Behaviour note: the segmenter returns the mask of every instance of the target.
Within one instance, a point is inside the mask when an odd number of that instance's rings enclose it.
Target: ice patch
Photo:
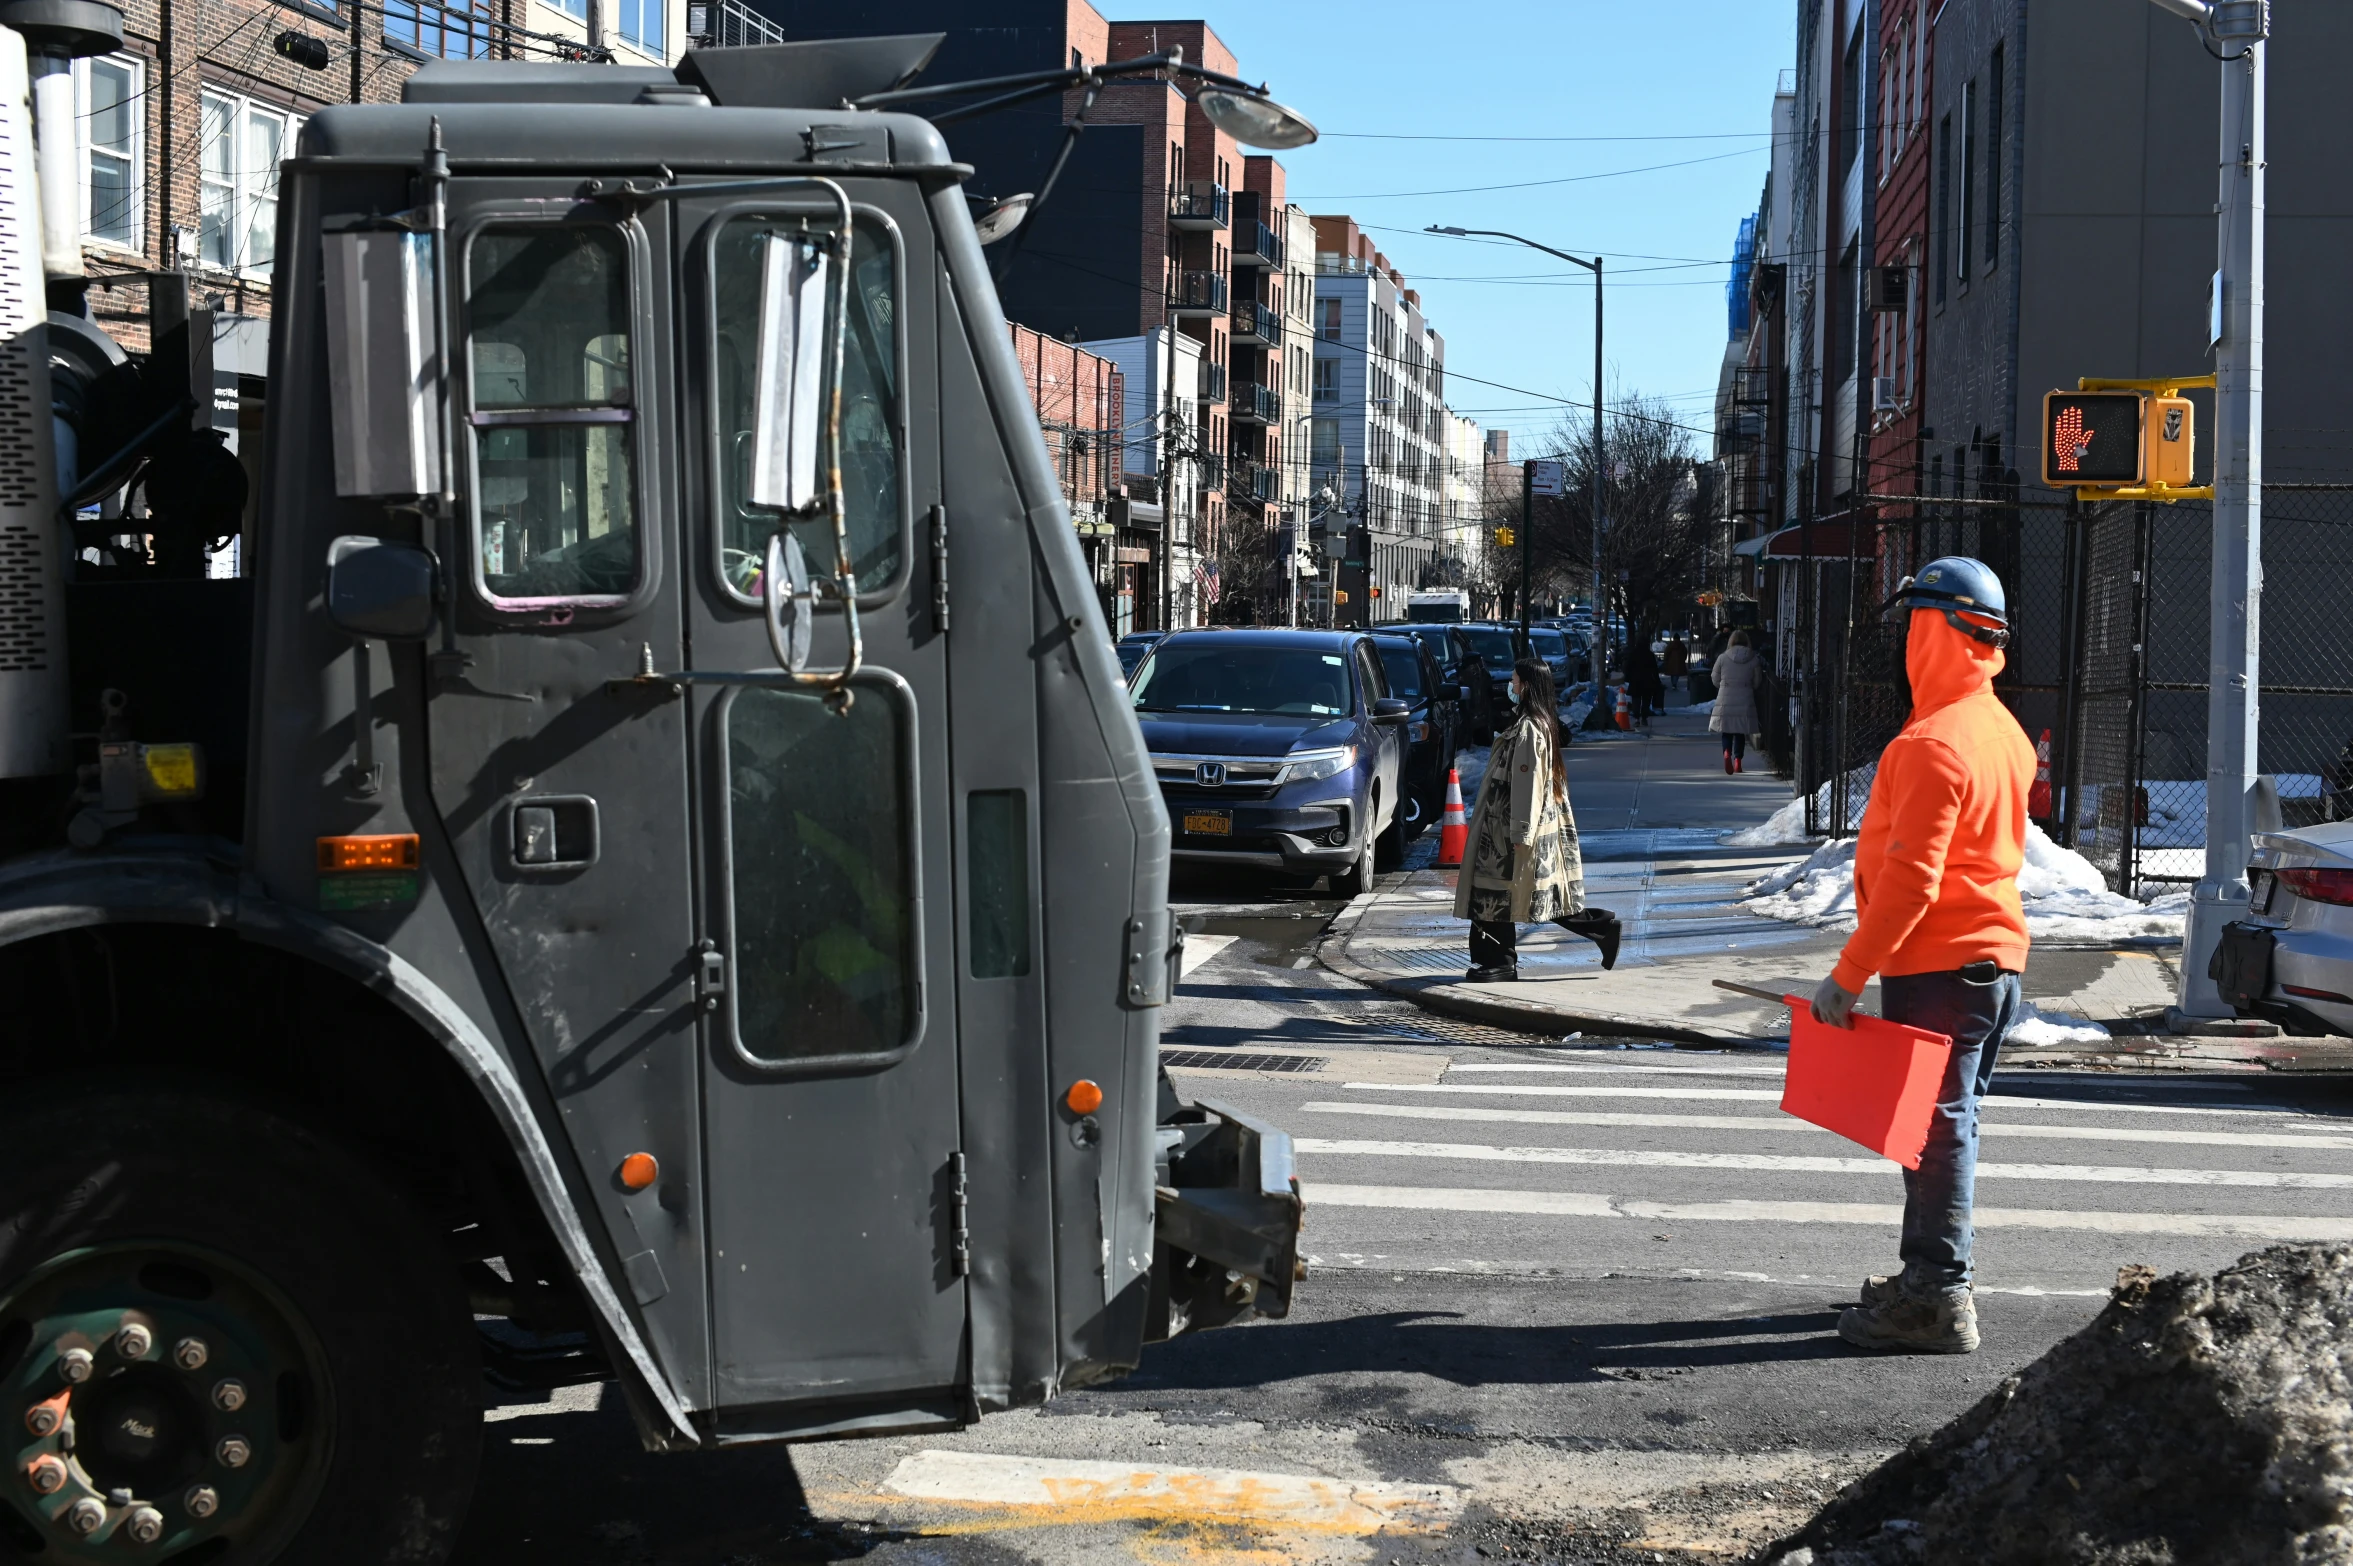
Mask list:
[[[2006,1046],[2033,1048],[2094,1045],[2110,1042],[2112,1036],[2107,1028],[2078,1016],[2043,1012],[2028,1001],[2004,1038]]]

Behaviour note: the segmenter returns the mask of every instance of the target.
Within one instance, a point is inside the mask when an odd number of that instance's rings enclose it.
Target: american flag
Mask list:
[[[1215,603],[1220,595],[1220,579],[1219,568],[1215,560],[1206,556],[1197,556],[1194,568],[1194,579],[1205,603]]]

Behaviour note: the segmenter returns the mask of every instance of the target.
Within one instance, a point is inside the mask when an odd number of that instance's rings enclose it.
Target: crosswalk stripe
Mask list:
[[[1315,1100],[1300,1106],[1301,1111],[1409,1120],[1788,1133],[1835,1134],[1791,1116],[1721,1115],[1682,1115],[1632,1112],[1519,1110],[1479,1106],[1376,1104]],[[2330,1150],[2353,1149],[2353,1136],[2254,1132],[2220,1132],[2158,1127],[2148,1129],[2017,1123],[1986,1119],[1981,1122],[1983,1134],[1994,1139],[2027,1138],[2128,1142],[2139,1144]]]
[[[1826,1223],[1899,1227],[1904,1214],[1898,1204],[1781,1201],[1649,1202],[1591,1193],[1303,1183],[1302,1195],[1311,1209],[1319,1206],[1421,1211],[1643,1219],[1648,1221]],[[2353,1241],[2353,1219],[1981,1208],[1972,1215],[1975,1227],[2089,1231],[2122,1234],[2210,1236],[2317,1242]]]
[[[1345,1091],[1406,1092],[1515,1097],[1574,1097],[1779,1102],[1780,1089],[1561,1086],[1534,1084],[1439,1083],[1433,1084],[1394,1084],[1349,1082],[1341,1085]],[[2203,1107],[2050,1099],[1994,1092],[1983,1100],[1988,1106],[2090,1113],[2132,1112],[2139,1113],[2280,1117],[2299,1113],[2292,1106],[2242,1105]]]
[[[1783,1066],[1745,1066],[1702,1064],[1650,1065],[1632,1063],[1599,1065],[1454,1062],[1448,1066],[1448,1075],[1467,1073],[1518,1074],[1615,1074],[1626,1073],[1685,1074],[1703,1076],[1767,1076],[1778,1078],[1785,1074]]]
[[[1558,1147],[1531,1147],[1354,1139],[1294,1138],[1294,1148],[1302,1154],[1423,1159],[1880,1176],[1889,1171],[1891,1163],[1881,1158]],[[2353,1189],[2353,1174],[2085,1165],[1980,1162],[1978,1179],[2025,1179],[2076,1183],[2149,1184],[2302,1190]]]

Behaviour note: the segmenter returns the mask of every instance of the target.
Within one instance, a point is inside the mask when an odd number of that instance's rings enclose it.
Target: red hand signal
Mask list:
[[[2090,435],[2086,430],[2081,408],[2068,405],[2060,410],[2054,422],[2054,445],[2057,456],[2057,467],[2060,472],[2077,472],[2088,451]]]

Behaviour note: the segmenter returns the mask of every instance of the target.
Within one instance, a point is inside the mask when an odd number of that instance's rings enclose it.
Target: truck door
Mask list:
[[[938,500],[935,273],[929,226],[913,183],[851,182],[856,211],[842,389],[842,474],[864,660],[846,703],[781,685],[761,609],[759,576],[778,515],[747,505],[764,237],[838,211],[823,191],[678,203],[681,339],[688,343],[687,507],[680,586],[695,671],[766,671],[771,683],[693,683],[686,694],[699,851],[703,1097],[715,1390],[722,1432],[767,1435],[947,1422],[964,1411],[965,1308],[945,638],[935,627],[915,524]],[[821,615],[809,669],[838,669],[849,648],[839,607]],[[829,518],[790,524],[814,571],[837,558]]]

